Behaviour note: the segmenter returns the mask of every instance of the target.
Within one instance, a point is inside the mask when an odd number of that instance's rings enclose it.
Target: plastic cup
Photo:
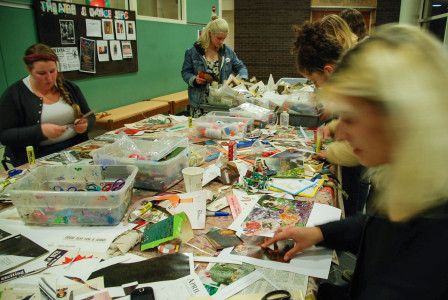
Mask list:
[[[182,170],[184,180],[186,189],[186,192],[191,192],[195,191],[203,189],[202,188],[202,184],[203,178],[204,168],[198,167],[187,167]]]

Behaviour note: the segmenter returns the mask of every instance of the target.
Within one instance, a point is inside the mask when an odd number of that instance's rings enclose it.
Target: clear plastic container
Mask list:
[[[214,139],[230,139],[232,131],[234,131],[234,135],[236,139],[243,139],[246,132],[252,130],[254,127],[254,119],[245,117],[235,117],[231,116],[229,112],[223,111],[211,111],[206,115],[199,118],[194,122],[195,128],[199,135]]]
[[[176,138],[166,138],[162,140],[156,141],[133,140],[137,148],[136,151],[143,151],[145,149],[153,149],[158,148],[160,152],[167,154],[179,147],[186,147],[171,159],[158,161],[135,158],[129,158],[133,155],[122,149],[118,151],[116,142],[91,152],[91,156],[96,164],[105,165],[133,165],[137,166],[139,170],[136,177],[135,186],[139,188],[158,191],[164,191],[174,185],[182,179],[182,169],[189,166],[189,157],[188,138]]]
[[[275,115],[273,111],[250,103],[245,103],[233,108],[229,108],[230,115],[236,117],[249,117],[255,119],[254,123],[260,127],[264,127],[268,124],[275,124],[276,120]]]
[[[294,86],[299,83],[304,84],[308,81],[306,78],[280,78],[276,84],[277,85],[281,84],[282,83],[288,84]]]
[[[81,166],[40,166],[9,186],[7,190],[11,195],[12,201],[24,223],[38,225],[73,225],[77,226],[92,225],[116,225],[121,221],[131,201],[132,191],[138,168],[134,166]],[[109,183],[113,183],[119,179],[124,179],[125,183],[119,190],[111,191],[88,191],[85,185],[95,184],[100,188]],[[68,191],[69,187],[75,187]]]

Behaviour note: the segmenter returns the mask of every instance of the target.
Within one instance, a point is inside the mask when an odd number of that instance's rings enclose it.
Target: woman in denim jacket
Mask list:
[[[236,54],[231,48],[224,44],[225,38],[227,37],[229,27],[227,22],[213,13],[212,20],[206,26],[197,42],[186,51],[182,71],[183,80],[188,84],[188,93],[190,105],[190,115],[195,118],[199,117],[204,113],[200,107],[201,103],[205,103],[208,96],[210,83],[213,81],[222,82],[228,79],[232,72],[238,74],[241,79],[248,79],[248,72],[243,62],[239,60]],[[199,76],[198,71],[206,73],[205,76]]]

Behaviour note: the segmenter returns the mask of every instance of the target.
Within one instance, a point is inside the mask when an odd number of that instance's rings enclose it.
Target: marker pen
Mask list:
[[[205,215],[208,216],[227,216],[230,214],[227,212],[210,212],[209,214],[209,212]]]

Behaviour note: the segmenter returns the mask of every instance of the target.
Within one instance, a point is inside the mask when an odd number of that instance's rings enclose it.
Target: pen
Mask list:
[[[230,214],[227,212],[210,212],[212,213],[207,213],[206,216],[227,216]]]

